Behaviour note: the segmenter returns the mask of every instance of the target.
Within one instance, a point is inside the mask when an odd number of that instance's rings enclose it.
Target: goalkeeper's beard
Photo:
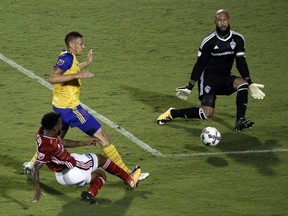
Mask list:
[[[217,26],[216,25],[216,30],[217,34],[222,38],[226,38],[229,34],[230,32],[230,25],[225,29],[227,30],[222,31],[224,30],[220,30],[222,29]]]

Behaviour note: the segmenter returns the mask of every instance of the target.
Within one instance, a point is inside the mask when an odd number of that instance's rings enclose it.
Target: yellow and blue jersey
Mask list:
[[[81,84],[80,79],[74,79],[64,83],[60,83],[54,84],[52,104],[53,104],[53,111],[60,113],[62,122],[62,129],[67,131],[69,127],[77,127],[88,135],[92,137],[101,126],[101,124],[86,110],[81,106],[80,101],[80,88]],[[63,74],[63,75],[74,74],[80,72],[80,68],[79,63],[75,55],[67,50],[63,50],[60,54],[57,61],[54,66],[60,68]]]
[[[80,79],[75,79],[64,83],[60,83],[54,84],[52,104],[56,107],[59,108],[73,108],[77,107],[80,103],[80,89],[81,83]],[[79,63],[75,55],[67,50],[63,50],[60,54],[54,66],[60,68],[63,73],[63,75],[74,74],[80,72],[80,68]]]

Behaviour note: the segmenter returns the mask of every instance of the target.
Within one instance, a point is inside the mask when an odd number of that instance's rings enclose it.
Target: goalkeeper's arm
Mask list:
[[[241,56],[236,58],[236,66],[239,72],[243,78],[247,81],[249,86],[248,88],[249,92],[254,99],[264,99],[265,95],[265,93],[259,88],[264,88],[264,85],[262,84],[253,83],[249,75],[249,71],[248,66],[246,60],[244,56]]]
[[[34,195],[33,202],[35,202],[39,201],[41,197],[44,194],[41,191],[39,176],[39,171],[43,166],[44,164],[37,161],[36,161],[34,165],[34,169],[35,171],[33,173],[33,180],[35,193]]]
[[[196,83],[196,82],[199,78],[204,70],[210,54],[208,53],[210,52],[206,52],[199,48],[198,57],[196,62],[193,68],[190,76],[190,80],[186,86],[181,86],[177,88],[176,89],[176,95],[181,99],[186,100],[188,96],[191,92]]]
[[[262,84],[253,83],[250,78],[251,77],[246,77],[245,79],[248,83],[249,86],[248,87],[249,92],[252,97],[252,98],[257,99],[264,99],[265,95],[265,93],[260,89],[264,88],[264,85]]]
[[[260,89],[264,88],[264,85],[262,84],[253,83],[250,78],[251,77],[246,77],[245,79],[248,83],[249,86],[248,87],[249,92],[252,97],[252,98],[257,99],[264,99],[265,95],[265,93]]]

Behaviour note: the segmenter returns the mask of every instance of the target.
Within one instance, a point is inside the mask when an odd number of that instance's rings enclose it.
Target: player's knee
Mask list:
[[[104,181],[106,181],[106,177],[107,179],[105,172],[103,170],[97,169],[95,172],[97,177],[100,177],[104,179]]]
[[[202,119],[207,119],[212,117],[214,113],[214,108],[205,106],[204,106],[200,109],[202,109]]]
[[[207,119],[212,117],[213,116],[213,112],[206,112],[205,114]]]
[[[248,89],[248,85],[249,87],[248,83],[245,82],[237,86],[237,91],[239,92],[243,90],[247,91]]]
[[[210,95],[203,95],[201,99],[201,106],[204,107],[212,107],[210,108],[214,109],[215,105],[216,96],[214,95],[208,94]]]
[[[100,154],[95,155],[97,156],[98,160],[98,167],[103,167],[107,160],[107,159],[104,155]]]
[[[233,85],[234,89],[237,89],[238,91],[239,87],[244,86],[248,87],[249,83],[248,85],[248,81],[242,78],[236,78],[234,81]]]
[[[201,109],[203,110],[200,110],[200,115],[201,119],[207,119],[212,117],[214,113],[214,109],[215,105],[216,96],[211,94],[207,94],[209,95],[204,95],[201,100]]]
[[[111,145],[110,139],[106,131],[101,127],[101,128],[97,130],[95,134],[92,136],[95,137],[99,142],[99,143],[102,148],[109,145],[110,143]]]

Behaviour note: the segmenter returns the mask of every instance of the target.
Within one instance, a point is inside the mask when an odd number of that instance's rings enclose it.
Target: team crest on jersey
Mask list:
[[[236,46],[236,44],[233,39],[230,43],[230,47],[231,47],[233,51]]]
[[[44,154],[40,152],[38,154],[38,159],[41,160],[45,157],[45,154]]]
[[[60,66],[61,65],[63,65],[65,61],[61,59],[58,59],[57,63],[56,64]]]
[[[211,87],[210,86],[206,86],[204,89],[206,93],[209,93],[211,89]]]

